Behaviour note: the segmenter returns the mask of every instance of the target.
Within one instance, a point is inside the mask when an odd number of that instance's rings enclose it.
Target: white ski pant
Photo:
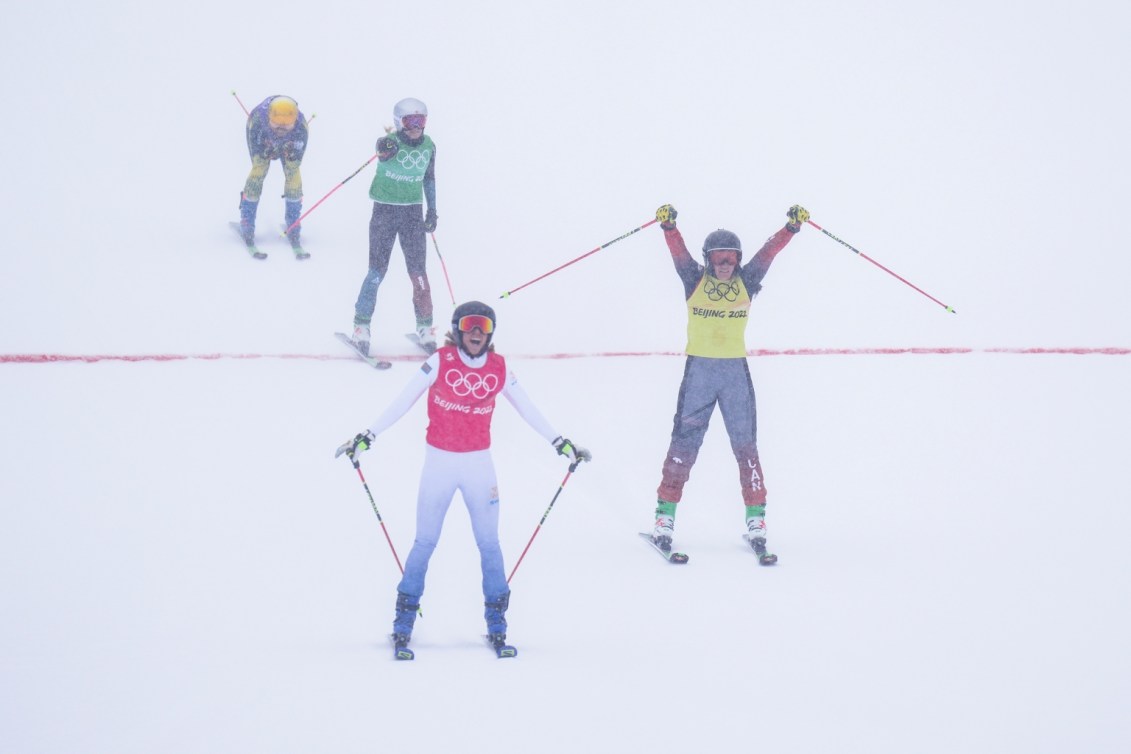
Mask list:
[[[460,492],[469,513],[472,529],[480,552],[484,595],[487,600],[498,599],[508,591],[498,534],[499,504],[496,475],[490,451],[450,452],[426,445],[425,462],[422,470],[417,502],[416,537],[405,564],[405,572],[397,590],[419,599],[423,593],[428,564],[438,542],[446,514],[456,492]]]

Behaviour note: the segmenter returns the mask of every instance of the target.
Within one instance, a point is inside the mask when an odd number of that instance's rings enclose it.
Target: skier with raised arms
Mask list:
[[[748,311],[774,258],[785,247],[810,216],[806,210],[796,204],[786,212],[790,222],[771,236],[744,266],[741,241],[735,233],[721,228],[708,234],[702,248],[702,265],[692,257],[676,224],[677,211],[668,203],[656,211],[676,272],[683,284],[688,317],[685,371],[679,390],[670,443],[663,463],[651,540],[671,561],[686,562],[686,556],[671,551],[675,514],[716,405],[720,409],[737,465],[741,496],[745,508],[746,538],[764,565],[772,565],[778,558],[767,550],[765,517],[767,495],[757,447],[757,419],[755,395],[748,366],[745,339]]]

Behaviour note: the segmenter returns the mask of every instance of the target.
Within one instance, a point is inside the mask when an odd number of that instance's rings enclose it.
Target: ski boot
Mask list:
[[[778,558],[775,554],[768,552],[766,542],[766,527],[764,519],[765,505],[747,506],[747,514],[746,521],[747,531],[744,537],[758,557],[760,565],[768,566],[776,564]]]
[[[250,248],[254,248],[255,243],[254,238],[258,201],[249,201],[242,192],[241,194],[240,205],[240,233],[246,245]]]
[[[371,336],[369,323],[359,323],[355,322],[352,339],[360,352],[365,356],[369,356],[370,340]]]
[[[408,646],[416,617],[420,608],[419,599],[404,593],[398,592],[392,638],[394,645],[394,657],[398,660],[414,660],[414,653]]]
[[[309,258],[310,254],[303,250],[300,241],[301,225],[297,225],[286,234],[293,250],[293,252],[297,260],[304,260]],[[302,200],[290,200],[286,200],[285,215],[285,227],[289,228],[301,217]]]
[[[517,649],[513,646],[506,643],[506,633],[491,633],[487,635],[487,640],[496,653],[497,657],[502,658],[511,658],[517,656]]]
[[[652,536],[652,541],[661,550],[666,553],[671,552],[672,541],[674,530],[674,519],[676,508],[676,504],[657,499],[657,506],[655,512],[655,523]]]
[[[422,348],[430,354],[436,350],[437,344],[435,333],[435,327],[430,323],[418,324],[416,332],[418,342]]]
[[[408,648],[408,644],[411,638],[410,634],[393,633],[391,636],[394,646],[394,658],[397,660],[413,660],[415,656],[413,650]]]
[[[517,649],[506,643],[506,633],[507,625],[505,614],[509,606],[510,591],[495,597],[488,597],[485,601],[485,610],[484,614],[488,629],[487,640],[500,658],[517,656]]]

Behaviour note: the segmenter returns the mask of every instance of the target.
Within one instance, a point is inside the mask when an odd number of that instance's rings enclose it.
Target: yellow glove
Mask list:
[[[669,230],[675,228],[676,224],[677,211],[671,204],[665,204],[656,210],[656,219],[661,225],[662,229]]]
[[[787,211],[787,215],[789,222],[786,227],[791,231],[795,233],[799,231],[802,225],[808,221],[810,217],[809,211],[799,205],[794,205]]]

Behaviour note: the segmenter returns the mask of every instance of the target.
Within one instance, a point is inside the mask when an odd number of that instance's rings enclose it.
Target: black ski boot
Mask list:
[[[506,644],[506,633],[492,633],[487,635],[487,640],[494,650],[498,658],[508,658],[517,656],[517,649],[513,646]]]
[[[395,648],[394,657],[398,660],[414,660],[414,652],[407,646],[410,640],[414,623],[420,607],[418,599],[398,591],[396,606],[396,614],[393,626],[393,633],[391,637]]]
[[[505,614],[509,606],[510,591],[496,597],[488,598],[485,602],[485,616],[488,631],[487,640],[500,658],[517,656],[517,649],[506,643],[506,633],[507,625]]]
[[[414,660],[414,651],[408,648],[408,644],[411,638],[410,634],[402,634],[396,633],[391,635],[391,639],[394,645],[394,656],[396,660]]]

